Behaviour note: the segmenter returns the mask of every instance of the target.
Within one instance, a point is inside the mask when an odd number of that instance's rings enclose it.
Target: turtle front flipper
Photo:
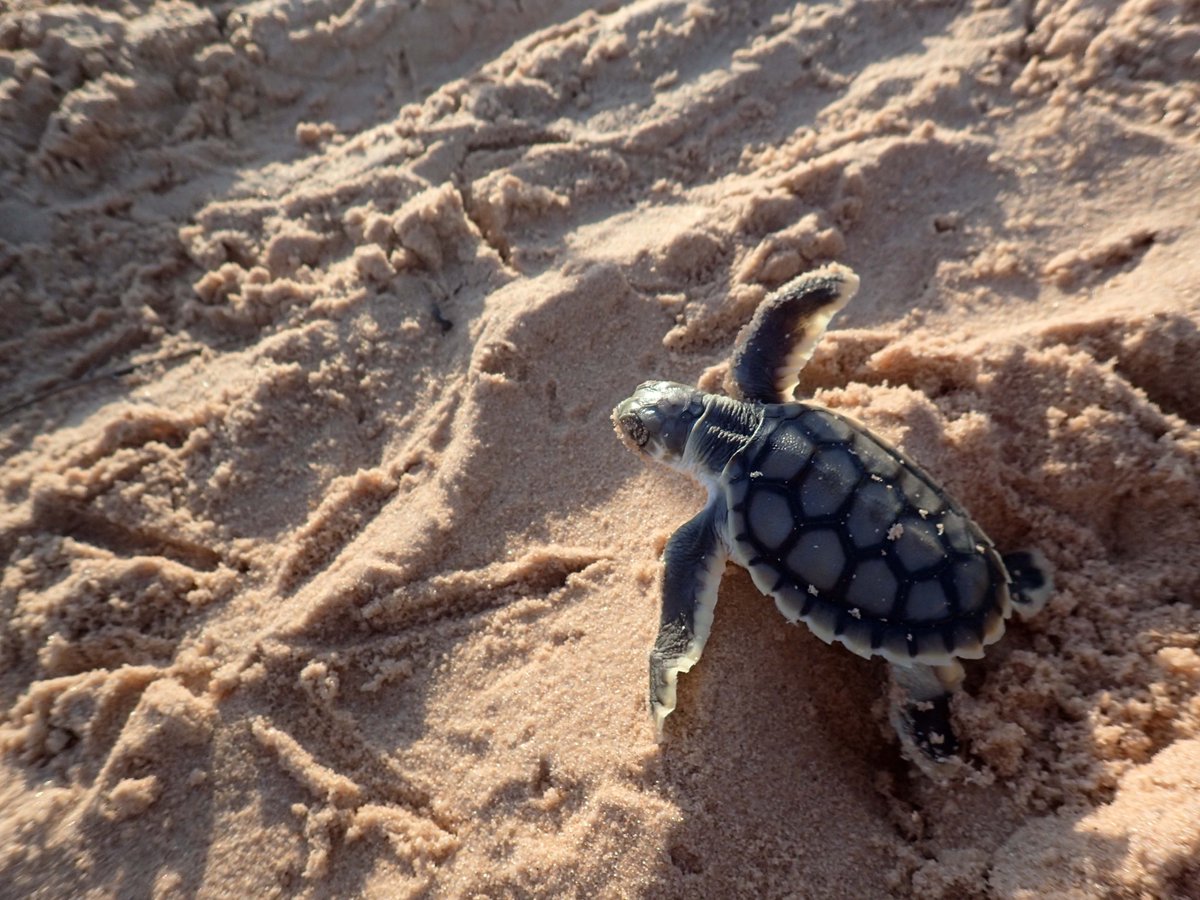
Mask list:
[[[951,665],[933,666],[918,664],[908,666],[892,665],[891,669],[895,690],[892,698],[891,721],[899,737],[906,756],[929,774],[936,774],[930,763],[939,764],[958,759],[959,744],[950,720],[950,696],[961,684],[964,674],[961,664],[954,660]]]
[[[718,527],[725,517],[724,505],[719,497],[713,499],[698,515],[678,529],[667,543],[664,553],[665,566],[660,629],[649,659],[649,700],[658,739],[662,737],[664,720],[676,707],[676,683],[678,674],[689,671],[700,658],[710,632],[721,578],[727,557],[727,550],[718,535]]]
[[[769,296],[758,308],[750,321],[739,334],[731,361],[732,380],[744,399],[768,403],[788,402],[793,399],[799,373],[807,363],[815,346],[835,313],[851,299],[857,290],[859,282],[857,275],[845,265],[831,264],[797,277]]]

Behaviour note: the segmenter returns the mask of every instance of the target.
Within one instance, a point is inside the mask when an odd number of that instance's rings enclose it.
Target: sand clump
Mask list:
[[[7,896],[822,896],[1021,897],[1200,896],[1200,264],[1197,200],[1200,17],[1183,1],[923,4],[746,2],[337,4],[137,2],[104,9],[21,0],[0,11],[0,522],[0,894]],[[973,664],[953,712],[980,776],[946,790],[908,769],[886,724],[882,670],[783,623],[740,569],[727,573],[704,663],[684,679],[665,745],[655,746],[644,705],[645,654],[657,626],[658,555],[669,533],[701,507],[700,489],[636,463],[611,435],[610,408],[649,376],[720,386],[733,336],[773,286],[834,258],[859,272],[863,289],[817,349],[800,389],[868,423],[934,472],[1004,550],[1036,545],[1056,564],[1058,590],[1047,609]]]

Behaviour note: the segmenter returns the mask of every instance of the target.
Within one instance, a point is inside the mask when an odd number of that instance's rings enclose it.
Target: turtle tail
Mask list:
[[[1002,559],[1011,578],[1010,593],[1014,607],[1022,618],[1028,618],[1039,612],[1045,605],[1054,588],[1052,566],[1039,550],[1026,550],[1003,555]]]

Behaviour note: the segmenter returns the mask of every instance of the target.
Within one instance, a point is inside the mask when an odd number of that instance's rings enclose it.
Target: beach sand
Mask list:
[[[1182,0],[795,4],[647,1],[632,4],[497,0],[201,4],[139,0],[96,7],[16,0],[0,16],[0,895],[7,897],[530,896],[633,897],[1200,897],[1200,9]],[[704,661],[680,680],[679,707],[657,745],[645,705],[646,654],[657,630],[662,545],[703,503],[702,489],[668,469],[643,465],[613,437],[610,409],[652,376],[719,387],[735,334],[772,287],[831,259],[854,267],[863,287],[817,349],[800,389],[868,424],[931,470],[1003,550],[1038,547],[1056,566],[1057,590],[1047,608],[972,663],[953,712],[975,776],[939,785],[905,762],[886,719],[886,669],[786,624],[740,568],[728,569]]]

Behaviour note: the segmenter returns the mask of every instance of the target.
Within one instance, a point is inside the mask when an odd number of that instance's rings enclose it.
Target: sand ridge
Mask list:
[[[103,10],[22,0],[0,14],[0,556],[0,895],[609,896],[1197,896],[1200,711],[1200,312],[1196,121],[1200,20],[1189,3],[683,3],[262,3],[225,7],[148,0]],[[972,665],[954,712],[980,777],[947,791],[907,768],[886,725],[882,669],[785,625],[740,569],[727,572],[705,660],[683,679],[665,745],[654,745],[642,695],[663,542],[702,503],[700,488],[639,464],[613,439],[608,412],[645,377],[720,386],[733,337],[771,287],[829,259],[852,265],[863,285],[803,371],[800,390],[871,425],[935,474],[1003,549],[1037,545],[1055,563],[1059,590],[1047,609]]]

